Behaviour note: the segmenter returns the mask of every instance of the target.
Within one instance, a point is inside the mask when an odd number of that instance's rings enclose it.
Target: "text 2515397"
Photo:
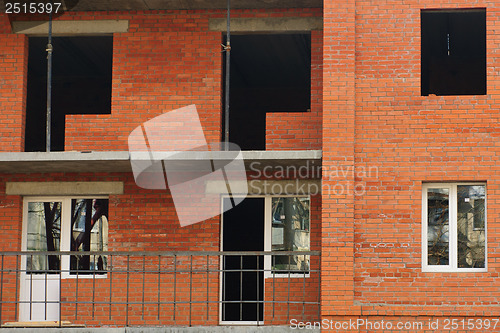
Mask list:
[[[10,14],[48,14],[53,13],[57,14],[59,11],[63,10],[62,3],[54,3],[32,2],[23,3],[13,2],[5,2],[5,13]]]

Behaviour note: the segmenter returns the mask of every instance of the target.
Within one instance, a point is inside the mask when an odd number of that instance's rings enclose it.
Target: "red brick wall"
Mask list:
[[[195,251],[199,250],[212,251],[219,251],[219,218],[215,217],[204,222],[181,228],[179,224],[171,196],[169,191],[157,191],[140,189],[135,184],[132,174],[60,174],[3,175],[0,179],[0,199],[1,211],[0,216],[3,221],[0,226],[5,234],[12,238],[12,242],[2,242],[2,250],[20,250],[19,242],[22,216],[22,200],[20,196],[5,195],[5,182],[34,181],[51,181],[119,181],[124,182],[124,195],[109,195],[109,213],[110,217],[109,230],[109,251]]]
[[[27,62],[27,38],[23,35],[16,35],[8,33],[7,26],[1,25],[7,16],[1,14],[0,29],[0,151],[10,151],[15,152],[24,151],[25,110],[26,106]]]
[[[363,308],[370,314],[388,313],[393,310],[408,314],[448,314],[472,315],[499,314],[499,290],[493,286],[499,285],[499,238],[498,215],[500,208],[500,169],[498,162],[500,155],[500,114],[498,110],[498,89],[500,82],[494,69],[498,58],[496,50],[499,36],[497,32],[499,12],[495,2],[456,1],[452,4],[439,5],[431,1],[412,1],[403,10],[384,3],[357,6],[357,37],[356,50],[359,55],[356,62],[356,159],[358,167],[376,166],[380,174],[360,177],[357,181],[367,188],[366,194],[356,197],[355,227],[356,247],[355,288],[357,301],[369,305]],[[488,272],[479,274],[449,273],[421,273],[421,210],[422,182],[442,182],[487,181],[488,224],[487,237]],[[466,8],[487,7],[487,96],[420,96],[420,8]],[[377,26],[379,33],[373,34],[373,26]],[[404,304],[412,304],[411,308],[404,309]],[[376,303],[385,303],[383,307],[372,305]],[[377,45],[377,52],[373,53],[373,45]]]
[[[500,83],[496,71],[498,40],[498,6],[494,1],[457,1],[440,5],[432,1],[410,1],[399,5],[383,1],[356,3],[356,20],[353,26],[354,11],[346,2],[325,3],[324,58],[324,88],[323,145],[325,174],[329,167],[340,168],[351,165],[354,157],[356,174],[348,179],[335,179],[335,183],[357,185],[356,195],[343,196],[323,194],[323,315],[370,316],[372,320],[391,319],[418,320],[417,316],[441,316],[440,332],[444,330],[442,320],[450,316],[462,317],[467,316],[499,316],[499,255],[500,169],[498,162],[500,155],[500,120],[498,88]],[[421,215],[423,182],[456,182],[481,181],[487,183],[487,237],[488,273],[422,273],[421,268]],[[487,7],[487,96],[420,96],[420,8],[466,8]]]
[[[498,296],[499,240],[498,216],[500,212],[499,155],[499,82],[496,74],[497,52],[498,9],[493,1],[474,2],[462,0],[447,4],[438,4],[429,0],[413,1],[397,4],[380,1],[355,3],[343,1],[325,1],[323,43],[323,97],[318,96],[316,113],[323,123],[322,144],[311,141],[288,141],[270,137],[272,123],[281,119],[268,119],[268,145],[269,149],[314,148],[323,146],[322,245],[322,316],[329,319],[357,318],[362,315],[378,321],[383,316],[392,320],[412,320],[420,316],[499,316]],[[161,113],[164,105],[171,108],[205,100],[210,106],[202,118],[212,140],[219,138],[220,112],[220,53],[212,42],[219,41],[220,33],[194,33],[207,22],[204,14],[188,12],[200,22],[179,20],[165,28],[156,15],[137,14],[131,22],[131,32],[115,36],[113,110],[110,116],[69,116],[67,126],[67,149],[126,150],[126,138],[130,130],[144,121]],[[421,273],[421,210],[422,182],[486,181],[488,189],[488,273]],[[420,97],[420,8],[451,8],[488,7],[488,96]],[[176,223],[174,216],[163,217],[171,212],[171,200],[167,194],[146,194],[112,197],[114,213],[124,221],[119,234],[112,236],[115,244],[132,245],[133,249],[153,249],[151,239],[159,240],[161,248],[183,249],[184,243],[195,240],[177,229],[168,228]],[[196,71],[185,77],[174,76],[176,99],[162,95],[166,87],[158,79],[127,73],[127,62],[150,71],[154,64],[144,63],[145,56],[139,46],[144,46],[156,59],[166,52],[182,38],[203,48],[201,57],[216,65],[203,77],[216,80],[207,82]],[[217,226],[216,219],[205,224],[211,231],[204,236],[201,230],[193,229],[204,242],[206,248],[217,247],[213,235]],[[201,84],[202,88],[212,87],[216,92],[200,95],[186,103],[188,92]],[[141,42],[151,32],[160,38],[159,45]],[[242,11],[237,16],[266,16],[270,13]],[[136,208],[134,201],[151,203],[154,209]],[[164,75],[173,75],[165,61],[159,60]],[[306,118],[286,118],[289,123],[302,125]],[[11,136],[2,136],[6,143],[1,145],[11,151]],[[20,218],[19,205],[6,213]],[[288,132],[289,139],[298,139],[303,133]],[[6,203],[20,204],[19,200],[4,196]],[[150,231],[149,223],[169,238]],[[18,37],[0,35],[8,43]],[[366,175],[351,170],[372,170]],[[88,120],[96,126],[89,129],[85,124]],[[183,78],[190,87],[183,91]],[[213,17],[222,17],[223,13],[214,13]],[[211,41],[199,40],[200,35]]]
[[[151,12],[110,12],[66,13],[55,20],[127,19],[130,23],[129,32],[114,34],[113,57],[113,81],[111,115],[67,115],[66,123],[65,150],[127,150],[127,136],[132,130],[144,122],[165,112],[191,104],[196,104],[208,143],[218,141],[221,136],[221,92],[222,58],[220,45],[222,33],[208,31],[208,18],[225,18],[225,11],[155,11]],[[288,120],[284,128],[281,119],[271,117],[268,121],[268,149],[319,149],[321,128],[321,32],[315,31],[313,35],[313,55],[312,112],[286,115]],[[321,9],[233,10],[233,17],[248,17],[321,16]],[[16,20],[38,20],[43,19],[35,15],[17,16]],[[288,131],[283,138],[279,138],[274,128],[279,127]],[[19,147],[24,146],[17,135],[10,139]],[[8,41],[21,47],[16,38],[9,34]],[[13,151],[11,145],[1,145],[7,150]],[[14,117],[20,114],[21,107],[17,107]],[[16,120],[19,127],[21,122]]]
[[[311,31],[311,112],[279,112],[266,114],[266,150],[282,150],[321,149],[322,125],[322,103],[323,89],[322,85],[323,67],[323,38],[322,31]]]
[[[18,196],[5,196],[5,178],[0,175],[0,233],[2,240],[0,243],[0,251],[17,251],[21,250],[22,210],[22,199]],[[1,277],[2,288],[3,292],[2,296],[3,302],[13,301],[18,299],[16,284],[18,281],[16,272],[4,272]],[[15,256],[2,256],[0,259],[0,266],[3,270],[7,268],[16,269],[16,260]],[[3,304],[1,314],[3,324],[5,317],[12,321],[15,317],[15,307],[11,304],[7,305]]]
[[[2,12],[1,14],[0,12],[0,33],[11,33],[12,30],[10,25],[10,21],[8,15]]]
[[[191,29],[175,29],[161,28],[161,32],[150,32],[142,26],[148,22],[147,17],[134,16],[130,22],[131,28],[129,33],[115,34],[113,50],[113,82],[112,115],[70,115],[66,117],[66,150],[127,150],[127,138],[131,131],[144,122],[161,114],[191,104],[196,104],[207,140],[211,142],[218,141],[220,134],[220,98],[221,94],[220,81],[221,75],[220,56],[220,33],[203,31],[188,31]],[[196,22],[200,19],[195,16],[185,21]],[[161,25],[163,21],[156,17],[154,21]],[[207,19],[202,21],[206,24]]]
[[[353,223],[354,213],[354,196],[353,191],[354,175],[348,171],[354,168],[354,131],[355,99],[354,95],[355,41],[355,6],[353,1],[344,0],[340,1],[325,1],[324,6],[323,85],[323,175],[322,214],[322,271],[321,275],[322,287],[322,316],[351,314],[354,301],[354,227]],[[335,170],[342,170],[346,172],[335,173]]]

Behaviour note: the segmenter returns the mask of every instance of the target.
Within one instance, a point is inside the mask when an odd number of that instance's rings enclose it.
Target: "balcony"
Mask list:
[[[89,327],[111,326],[126,327],[247,325],[260,326],[289,325],[290,320],[307,321],[320,321],[320,251],[271,251],[219,252],[215,251],[175,252],[38,252],[0,252],[0,322],[41,322],[51,320],[60,326],[69,322],[73,325]]]

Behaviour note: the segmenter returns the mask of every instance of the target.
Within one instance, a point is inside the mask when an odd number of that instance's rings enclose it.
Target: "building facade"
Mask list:
[[[498,215],[500,211],[500,117],[496,78],[498,6],[495,1],[322,1],[233,2],[231,10],[231,55],[229,77],[229,128],[225,120],[227,29],[225,3],[191,2],[163,5],[151,2],[98,5],[83,1],[53,17],[51,152],[46,152],[47,58],[48,14],[14,13],[0,15],[0,175],[1,323],[56,320],[89,326],[115,326],[315,325],[331,331],[432,331],[500,329]],[[223,141],[228,128],[230,141],[240,145],[248,179],[248,190],[228,196],[208,185],[206,189],[220,196],[220,215],[182,227],[171,189],[148,189],[139,187],[131,166],[128,135],[155,117],[194,104],[207,143]],[[248,194],[244,201],[230,210],[235,198]],[[222,150],[220,160],[229,159]]]

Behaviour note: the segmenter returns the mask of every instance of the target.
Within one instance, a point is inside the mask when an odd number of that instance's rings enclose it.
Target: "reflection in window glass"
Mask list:
[[[108,199],[73,199],[71,204],[72,208],[71,217],[72,215],[71,226],[72,233],[71,244],[72,251],[108,251]],[[71,257],[71,274],[77,274],[94,273],[104,273],[107,269],[107,256],[103,255],[79,255]]]
[[[458,204],[457,221],[458,249],[458,268],[485,268],[485,186],[481,185],[459,185],[457,188],[457,206]]]
[[[443,188],[430,188],[427,193],[428,209],[428,226],[427,230],[428,252],[428,265],[449,265],[449,189]]]
[[[61,216],[61,202],[28,202],[28,209],[27,232],[27,251],[60,251]],[[44,273],[48,270],[51,271],[60,269],[60,261],[59,256],[51,255],[33,255],[27,257],[26,267],[28,273]]]
[[[306,197],[282,197],[280,198],[272,198],[272,230],[271,234],[272,242],[272,251],[310,251],[310,199]],[[272,257],[272,271],[287,271],[281,273],[288,273],[288,271],[308,271],[310,263],[310,255],[304,255],[282,256],[276,255]]]

